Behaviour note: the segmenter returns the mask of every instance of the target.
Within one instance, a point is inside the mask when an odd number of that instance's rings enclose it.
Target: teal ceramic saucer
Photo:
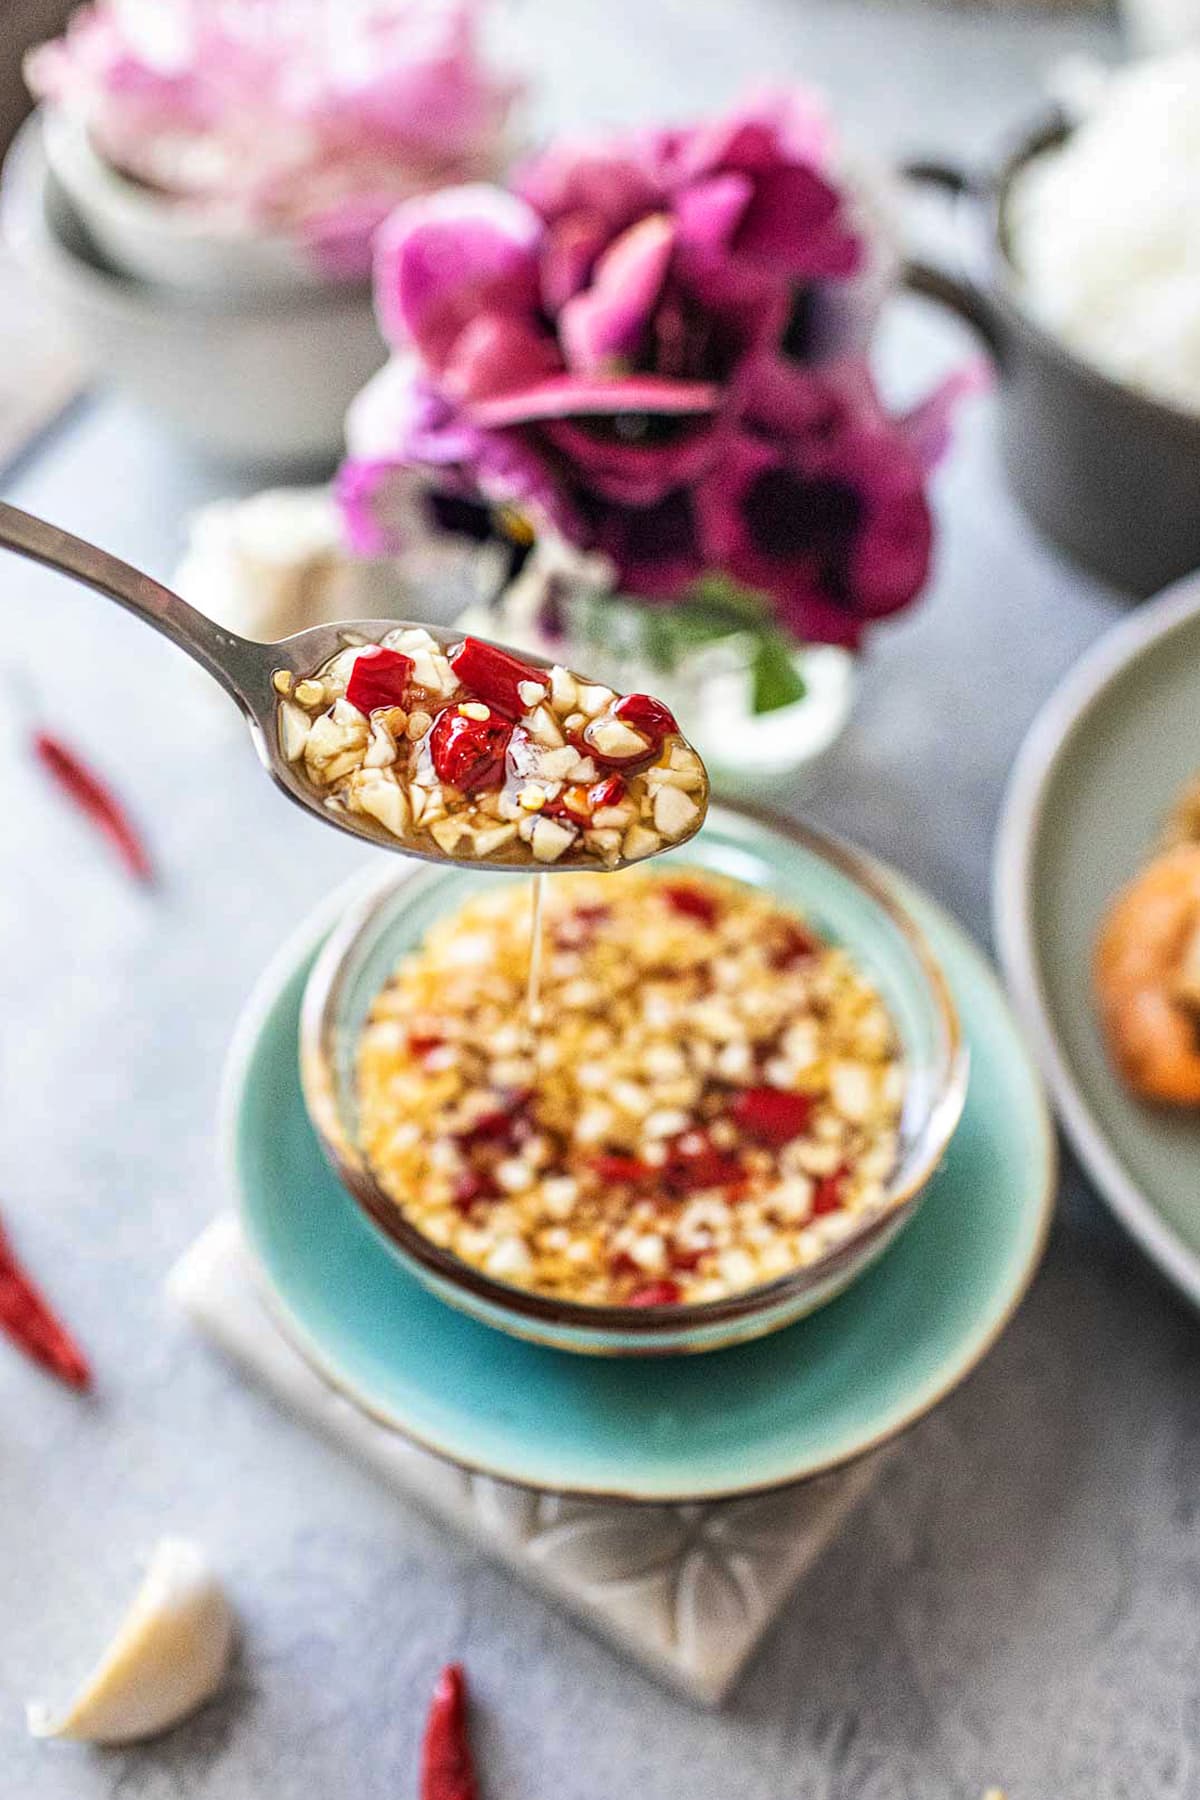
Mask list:
[[[902,1431],[947,1395],[977,1364],[1012,1317],[1038,1264],[1052,1210],[1055,1168],[1053,1138],[1039,1081],[986,960],[946,915],[899,879],[883,872],[925,931],[953,989],[973,1065],[964,1117],[918,1215],[877,1265],[824,1310],[775,1335],[707,1355],[644,1361],[586,1358],[537,1346],[491,1329],[438,1301],[404,1270],[329,1169],[308,1121],[300,1089],[296,1044],[301,996],[316,952],[349,897],[337,894],[269,968],[247,1010],[227,1070],[224,1107],[227,1168],[248,1244],[283,1329],[312,1365],[354,1403],[407,1437],[466,1467],[537,1489],[654,1502],[726,1498],[794,1483],[854,1458]]]

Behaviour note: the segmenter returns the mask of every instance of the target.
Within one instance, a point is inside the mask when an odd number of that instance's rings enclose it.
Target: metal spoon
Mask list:
[[[431,862],[535,871],[548,865],[533,863],[522,845],[520,854],[502,852],[478,859],[445,853],[425,837],[416,842],[392,836],[368,817],[325,805],[325,799],[281,753],[277,721],[280,696],[273,682],[277,671],[286,670],[299,680],[316,672],[349,643],[374,642],[405,625],[394,618],[352,621],[316,626],[274,643],[251,641],[214,622],[160,582],[98,547],[7,503],[0,502],[0,546],[70,577],[120,605],[163,634],[196,661],[233,698],[246,718],[257,755],[274,782],[294,802],[326,824],[382,847]],[[599,870],[628,866],[625,859],[608,866],[581,848],[568,850],[550,868]],[[444,650],[461,641],[462,633],[425,624],[424,628]],[[698,831],[707,803],[707,787],[701,795],[698,822],[683,836],[662,844],[662,849],[675,849]],[[522,660],[537,668],[551,668],[548,659],[522,653]]]

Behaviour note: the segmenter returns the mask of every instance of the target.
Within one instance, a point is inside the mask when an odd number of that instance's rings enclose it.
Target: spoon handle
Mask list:
[[[224,687],[244,711],[253,717],[269,675],[267,649],[217,624],[172,591],[144,573],[98,547],[9,504],[0,501],[0,546],[66,575],[104,595],[145,621],[193,658]]]

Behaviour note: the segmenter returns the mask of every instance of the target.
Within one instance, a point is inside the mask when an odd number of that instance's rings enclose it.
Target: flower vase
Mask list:
[[[716,794],[768,799],[784,786],[790,795],[842,734],[851,713],[857,682],[857,657],[838,646],[789,644],[786,651],[794,697],[764,710],[756,705],[756,672],[761,643],[750,630],[733,630],[683,648],[677,635],[664,633],[661,623],[670,615],[618,594],[579,586],[547,596],[541,584],[517,580],[490,605],[473,605],[458,621],[465,630],[581,670],[621,692],[649,691],[670,705],[705,762]]]

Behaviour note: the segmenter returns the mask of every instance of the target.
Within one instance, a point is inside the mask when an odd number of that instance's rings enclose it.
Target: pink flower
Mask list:
[[[398,354],[351,412],[343,496],[353,537],[371,538],[373,516],[386,510],[387,466],[422,469],[454,490],[518,505],[581,548],[606,554],[625,590],[662,602],[683,593],[706,571],[721,571],[766,595],[782,619],[805,637],[856,644],[865,621],[907,603],[925,578],[932,537],[918,444],[935,442],[941,414],[922,412],[919,430],[887,420],[869,380],[845,291],[872,258],[846,193],[831,180],[829,127],[805,95],[770,94],[712,123],[554,147],[521,170],[511,192],[479,184],[408,202],[394,213],[376,239],[376,294],[381,326]],[[820,312],[841,322],[837,366],[803,361],[821,334],[812,327]]]
[[[184,0],[156,0],[149,8],[95,0],[74,13],[65,36],[30,53],[25,70],[32,92],[84,125],[97,149],[114,167],[177,199],[219,231],[278,232],[297,237],[330,276],[349,277],[369,273],[371,234],[401,199],[445,185],[495,175],[503,159],[506,122],[516,88],[490,71],[480,57],[472,0],[378,0],[370,7],[318,15],[306,8],[193,5]]]
[[[548,224],[546,303],[555,311],[593,279],[597,260],[629,227],[656,213],[669,220],[678,250],[673,274],[683,293],[714,304],[778,295],[781,275],[790,283],[845,278],[859,270],[867,250],[841,192],[826,173],[833,143],[818,103],[799,89],[763,92],[726,117],[688,129],[636,132],[606,143],[565,142],[518,170],[515,185]]]
[[[914,422],[890,419],[884,412],[864,361],[858,359],[839,368],[803,371],[765,363],[755,371],[740,428],[728,446],[719,476],[703,484],[696,497],[698,541],[707,564],[773,599],[778,618],[799,638],[856,647],[867,622],[900,610],[916,596],[927,577],[933,542],[932,520],[924,490],[926,471],[921,439],[928,422],[923,411]]]

